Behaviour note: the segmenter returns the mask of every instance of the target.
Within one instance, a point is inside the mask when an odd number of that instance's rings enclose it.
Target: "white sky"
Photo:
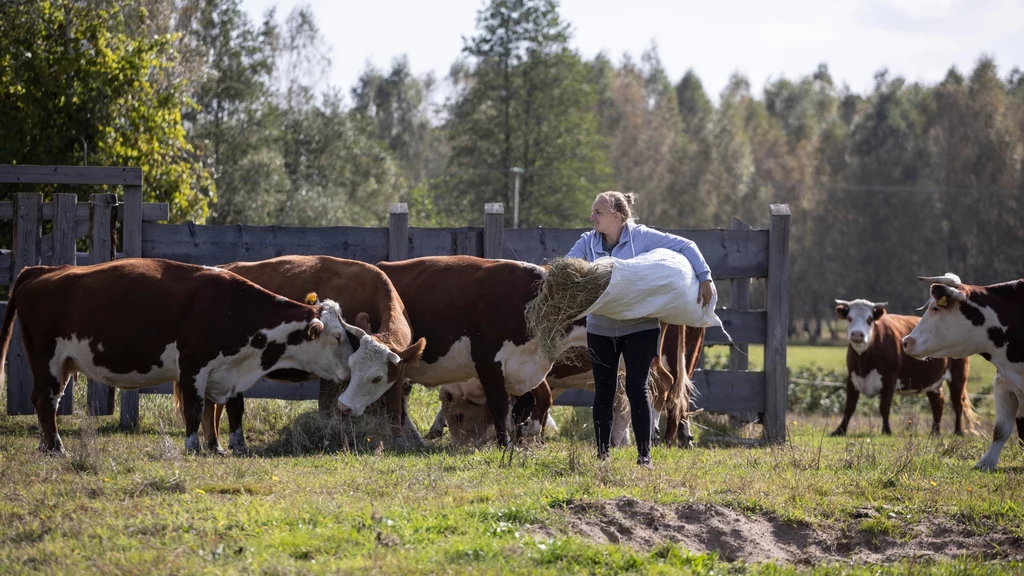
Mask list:
[[[912,81],[939,82],[952,64],[967,75],[982,54],[993,55],[1003,78],[1015,65],[1024,68],[1024,0],[704,0],[561,0],[560,14],[573,26],[572,45],[587,59],[604,50],[617,64],[625,52],[636,59],[654,41],[673,84],[692,67],[715,102],[732,72],[741,72],[749,78],[758,96],[767,80],[780,77],[795,78],[812,73],[820,62],[826,62],[836,82],[862,93],[872,89],[874,73],[883,67]],[[432,71],[442,80],[462,49],[464,38],[474,35],[476,15],[485,0],[242,0],[242,7],[258,22],[267,8],[277,5],[279,22],[296,5],[309,4],[331,49],[332,69],[330,82],[347,93],[369,61],[386,72],[393,57],[407,54],[415,74]]]

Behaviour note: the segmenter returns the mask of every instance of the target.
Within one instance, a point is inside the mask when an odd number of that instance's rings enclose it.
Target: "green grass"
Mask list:
[[[544,446],[528,448],[503,466],[502,453],[492,446],[476,451],[454,448],[445,439],[421,453],[402,454],[372,450],[284,457],[222,458],[184,455],[182,428],[171,413],[169,397],[142,396],[140,433],[116,432],[116,417],[86,418],[77,415],[58,419],[69,455],[56,457],[37,454],[35,417],[0,417],[0,573],[315,573],[672,574],[791,574],[1020,573],[1022,565],[970,557],[935,561],[909,560],[887,565],[814,566],[728,563],[713,554],[691,554],[678,545],[664,544],[647,548],[595,542],[574,529],[562,508],[571,502],[609,500],[625,496],[664,506],[709,502],[748,514],[829,529],[843,528],[872,540],[907,538],[907,525],[938,519],[982,534],[1002,530],[1024,538],[1024,500],[1020,495],[1024,452],[1008,443],[995,475],[970,470],[989,442],[983,437],[931,437],[923,425],[898,425],[895,437],[877,437],[877,419],[855,418],[847,439],[824,436],[836,424],[835,416],[792,414],[788,444],[769,448],[705,446],[689,451],[654,448],[655,471],[637,469],[634,448],[614,449],[611,464],[600,464],[593,455],[588,409],[555,408],[561,432]],[[275,442],[300,414],[315,409],[315,403],[256,400],[247,404],[247,434],[254,449]],[[424,432],[438,406],[436,392],[415,388],[410,404],[414,419]],[[790,361],[824,362],[841,356],[834,350],[807,350],[791,347]],[[898,408],[901,421],[913,406]],[[881,514],[863,519],[864,508]],[[698,443],[706,432],[698,427]]]

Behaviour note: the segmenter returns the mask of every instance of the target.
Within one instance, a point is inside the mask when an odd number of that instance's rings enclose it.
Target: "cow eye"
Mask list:
[[[335,337],[337,342],[340,343],[341,343],[342,337],[340,334],[336,334]]]
[[[933,312],[939,312],[939,308],[936,306],[935,305],[932,309]]]
[[[371,382],[375,384],[381,382],[382,378],[381,376],[376,376]]]

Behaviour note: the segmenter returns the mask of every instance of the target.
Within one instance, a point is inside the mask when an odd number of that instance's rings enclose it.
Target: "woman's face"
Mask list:
[[[613,235],[620,231],[623,224],[623,220],[621,215],[612,211],[610,204],[606,198],[602,196],[596,199],[592,206],[591,221],[593,224],[594,230],[602,234],[608,234]]]

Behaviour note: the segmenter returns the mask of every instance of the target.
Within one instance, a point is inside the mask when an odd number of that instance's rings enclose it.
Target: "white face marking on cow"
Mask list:
[[[998,366],[998,357],[1005,357],[1006,348],[996,349],[988,335],[988,330],[993,327],[1007,328],[999,322],[996,312],[988,307],[980,307],[972,303],[963,302],[956,304],[949,302],[943,307],[938,306],[933,297],[928,302],[926,311],[917,325],[903,340],[904,350],[908,355],[917,358],[939,358],[944,357],[963,358],[975,354],[986,352],[993,356],[992,362]],[[975,325],[959,310],[957,306],[971,306],[981,311],[985,322],[980,326]]]
[[[178,351],[175,342],[168,344],[160,358],[161,366],[152,366],[146,373],[132,372],[125,374],[118,374],[111,371],[106,367],[96,365],[90,344],[91,338],[80,339],[74,333],[68,338],[57,338],[54,354],[48,365],[50,374],[60,382],[66,382],[69,375],[75,371],[83,373],[90,378],[118,388],[136,389],[178,379]],[[68,368],[67,374],[63,371]]]
[[[446,353],[435,361],[429,364],[423,361],[406,366],[406,375],[413,381],[428,386],[435,386],[447,383],[467,380],[476,377],[476,371],[471,355],[471,344],[469,336],[463,336],[452,345]]]
[[[338,399],[339,406],[344,413],[345,408],[351,409],[351,414],[360,416],[368,405],[382,396],[393,384],[388,378],[389,364],[399,365],[400,357],[378,340],[357,327],[348,327],[359,340],[359,347],[352,354],[349,360],[351,372],[351,383]]]
[[[862,299],[858,299],[845,303],[849,308],[846,317],[848,324],[847,333],[849,344],[856,353],[863,354],[868,348],[872,340],[875,309],[881,305]],[[880,307],[885,307],[883,302]]]
[[[878,395],[882,388],[882,377],[878,370],[874,369],[864,377],[853,374],[849,374],[854,387],[863,394],[870,398]]]

